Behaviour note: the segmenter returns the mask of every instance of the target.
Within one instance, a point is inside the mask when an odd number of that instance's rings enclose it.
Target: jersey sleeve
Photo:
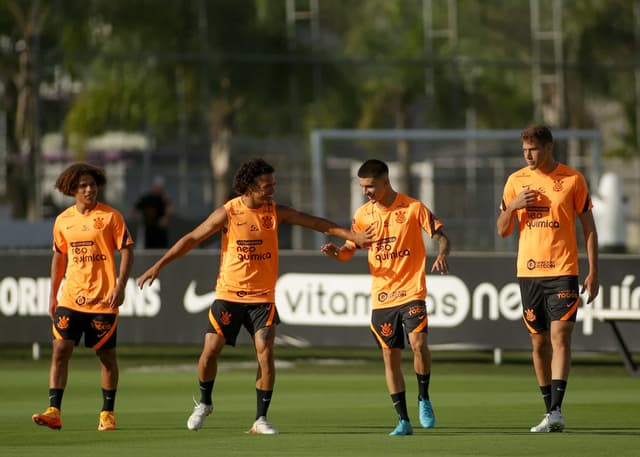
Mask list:
[[[420,203],[418,210],[418,219],[419,223],[426,233],[431,237],[438,231],[442,229],[443,225],[440,221],[424,204]]]
[[[115,245],[118,250],[125,248],[134,244],[134,242],[127,228],[123,217],[118,211],[114,211],[112,221],[112,232]]]
[[[505,211],[512,200],[516,198],[516,193],[513,185],[511,177],[509,177],[506,182],[504,187],[502,199],[500,203],[500,210]]]
[[[62,232],[61,228],[61,224],[59,218],[57,218],[54,224],[53,229],[53,243],[52,250],[66,255],[68,247],[67,242]]]
[[[578,172],[576,182],[576,189],[574,193],[574,206],[578,214],[582,214],[593,208],[593,206],[588,189],[586,181],[584,177],[581,173]]]

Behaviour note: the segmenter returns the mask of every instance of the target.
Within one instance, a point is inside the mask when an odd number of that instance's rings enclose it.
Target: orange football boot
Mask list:
[[[62,428],[61,414],[60,410],[55,407],[48,407],[44,412],[40,414],[36,414],[32,415],[32,419],[35,424],[43,426],[48,426],[49,428],[58,430]]]

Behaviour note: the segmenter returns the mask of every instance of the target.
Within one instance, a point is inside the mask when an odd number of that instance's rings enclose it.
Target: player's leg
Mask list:
[[[114,430],[116,428],[114,412],[116,395],[119,378],[119,368],[117,359],[117,355],[115,347],[102,349],[95,351],[100,361],[101,369],[101,384],[103,399],[103,405],[100,413],[98,431]]]
[[[396,412],[399,418],[398,423],[390,435],[411,435],[413,431],[407,410],[405,381],[401,370],[402,352],[404,345],[405,332],[402,322],[402,306],[392,308],[376,309],[372,310],[370,329],[382,351],[382,356],[384,364],[386,385]]]
[[[431,353],[428,344],[428,319],[425,301],[415,301],[404,306],[403,313],[403,322],[413,354],[413,362],[418,384],[418,406],[420,423],[423,428],[433,428],[435,425],[435,417],[429,395],[429,388],[431,373]]]
[[[46,426],[53,429],[60,429],[62,426],[61,413],[61,407],[62,399],[67,382],[69,361],[73,352],[75,342],[71,340],[62,340],[54,339],[52,346],[52,355],[49,376],[49,407],[43,412],[32,415],[32,420],[38,425]]]
[[[239,304],[222,300],[215,300],[209,309],[208,318],[208,324],[202,350],[198,362],[198,373],[200,396],[199,402],[195,402],[195,407],[187,422],[188,430],[199,430],[203,425],[206,418],[213,410],[212,394],[217,373],[218,365],[218,359],[223,349],[225,344],[234,345],[242,322],[242,309]]]
[[[274,349],[276,326],[279,321],[275,305],[269,303],[250,307],[250,321],[246,324],[253,338],[258,366],[256,376],[256,411],[255,420],[249,432],[256,434],[277,434],[278,432],[267,420],[267,414],[272,398],[276,375]]]
[[[549,425],[550,431],[558,432],[564,430],[564,419],[561,412],[561,408],[565,393],[571,364],[571,340],[579,303],[579,285],[577,275],[555,278],[549,278],[545,283],[547,313],[550,317],[550,343],[552,347],[552,358],[550,366],[551,390],[551,398],[549,410]]]
[[[32,420],[38,425],[42,425],[54,429],[62,428],[61,413],[61,406],[64,390],[67,384],[69,363],[75,346],[81,337],[83,325],[81,321],[81,314],[64,307],[58,306],[55,311],[54,321],[52,329],[53,334],[51,363],[49,374],[49,406],[44,412],[32,415]]]
[[[435,425],[435,417],[429,394],[429,388],[431,373],[431,354],[428,345],[428,338],[427,333],[409,333],[409,341],[413,352],[414,360],[414,370],[416,374],[418,385],[418,401],[419,419],[423,428],[433,428]]]
[[[218,359],[225,344],[225,338],[222,334],[206,332],[202,351],[199,358],[198,365],[198,372],[200,395],[200,400],[195,405],[194,409],[187,422],[187,426],[189,430],[199,430],[203,425],[206,418],[213,410],[212,392],[217,374],[218,364]]]
[[[85,345],[95,350],[100,363],[101,371],[101,387],[103,403],[99,416],[98,427],[99,431],[115,430],[116,426],[114,411],[116,394],[119,378],[119,370],[116,350],[118,315],[110,313],[90,314],[85,316],[85,325],[83,329],[85,337]]]
[[[385,378],[388,390],[393,404],[399,419],[397,426],[389,435],[408,435],[412,434],[412,429],[407,409],[406,394],[406,388],[401,368],[402,354],[402,349],[398,348],[388,348],[382,348],[382,350],[385,372]]]

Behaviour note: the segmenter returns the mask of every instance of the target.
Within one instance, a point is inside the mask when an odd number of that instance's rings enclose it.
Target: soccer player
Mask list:
[[[99,417],[98,431],[116,429],[114,406],[119,374],[116,352],[116,341],[119,306],[123,303],[126,285],[133,260],[132,241],[122,215],[114,209],[98,201],[98,190],[107,183],[105,174],[100,168],[84,163],[77,163],[70,166],[59,175],[55,187],[65,195],[75,197],[75,203],[57,216],[53,229],[53,255],[51,266],[50,314],[53,321],[53,348],[49,379],[49,396],[50,406],[41,414],[32,415],[34,423],[59,430],[62,426],[60,409],[68,374],[68,365],[74,349],[84,333],[85,346],[93,348],[100,362],[103,405]],[[114,252],[120,250],[120,261],[117,275]]]
[[[506,237],[513,231],[516,218],[518,222],[519,243],[517,259],[517,275],[521,292],[524,323],[531,337],[533,366],[546,408],[546,413],[539,424],[531,428],[531,432],[560,432],[564,430],[564,421],[561,410],[571,363],[571,337],[579,304],[578,253],[575,225],[576,213],[581,223],[587,251],[589,269],[580,292],[588,291],[588,304],[598,295],[597,234],[591,209],[592,205],[585,179],[579,172],[555,160],[553,156],[554,143],[550,129],[542,125],[532,125],[521,132],[522,151],[527,165],[510,175],[505,185],[497,225],[499,236]]]
[[[213,211],[200,225],[177,241],[156,263],[139,277],[138,284],[142,288],[147,280],[150,284],[157,278],[162,268],[185,254],[218,231],[222,231],[220,264],[216,287],[216,298],[208,312],[208,325],[198,366],[200,398],[187,422],[188,430],[201,429],[206,418],[213,410],[212,394],[217,373],[218,359],[225,344],[233,347],[242,326],[249,332],[254,342],[258,365],[256,380],[256,392],[257,406],[255,420],[249,432],[256,434],[277,434],[277,430],[266,420],[275,382],[274,347],[275,327],[279,322],[275,301],[275,286],[278,275],[278,227],[283,223],[298,225],[330,235],[364,244],[370,237],[365,233],[354,233],[328,220],[316,217],[276,203],[273,199],[276,183],[273,167],[262,159],[254,159],[241,165],[234,176],[233,189],[237,195]]]
[[[433,428],[436,422],[429,395],[429,387],[431,368],[431,357],[427,339],[428,321],[426,302],[426,251],[422,236],[422,230],[439,242],[439,250],[431,271],[448,272],[447,260],[450,250],[450,243],[441,223],[422,202],[394,190],[390,184],[387,165],[379,160],[368,160],[362,164],[357,173],[360,186],[368,201],[356,211],[351,230],[362,231],[369,227],[373,230],[373,242],[368,245],[368,262],[372,277],[372,312],[370,328],[382,352],[387,386],[400,421],[390,435],[411,435],[413,431],[407,408],[404,378],[401,367],[402,351],[406,334],[414,356],[413,363],[419,389],[418,401],[420,422],[423,428]],[[339,248],[332,243],[325,244],[322,249],[325,254],[340,261],[351,260],[358,245],[349,241]]]

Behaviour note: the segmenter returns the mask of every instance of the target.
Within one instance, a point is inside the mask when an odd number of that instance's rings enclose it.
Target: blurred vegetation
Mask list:
[[[113,130],[144,132],[158,142],[207,136],[214,142],[224,136],[223,154],[229,152],[232,133],[250,137],[304,137],[313,128],[519,128],[535,120],[532,87],[532,3],[540,4],[541,28],[551,27],[553,0],[457,0],[322,0],[312,18],[294,20],[285,0],[0,0],[0,90],[8,123],[8,183],[29,197],[28,181],[37,175],[39,139],[44,132],[64,132],[66,146],[82,158],[86,139]],[[577,2],[562,2],[562,76],[565,88],[557,128],[599,129],[614,140],[605,145],[605,153],[621,157],[637,155],[638,96],[637,92],[640,9],[638,0],[585,0]],[[555,55],[545,46],[540,57],[543,68],[555,67]],[[453,35],[426,40],[427,30],[440,31],[444,28]],[[291,1],[299,13],[309,9],[311,1]]]

